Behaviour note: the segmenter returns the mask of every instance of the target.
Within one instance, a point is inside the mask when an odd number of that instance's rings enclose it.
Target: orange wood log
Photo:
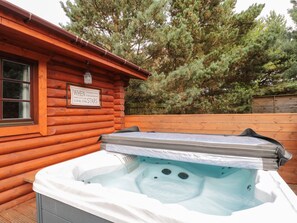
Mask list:
[[[49,99],[48,97],[47,102],[48,107],[66,107],[66,99],[50,98]]]
[[[117,111],[124,111],[125,109],[124,105],[114,105],[114,110]]]
[[[114,104],[117,105],[124,105],[125,103],[124,99],[114,99]]]
[[[90,146],[84,147],[74,150],[44,157],[37,159],[8,166],[0,168],[0,179],[4,179],[7,178],[23,173],[30,171],[50,165],[56,163],[64,161],[73,158],[84,155],[89,153],[94,152],[99,150],[100,146],[99,144],[95,144]]]
[[[113,80],[116,81],[122,80],[121,76],[117,74],[115,75],[114,76]]]
[[[120,93],[124,94],[125,93],[125,89],[123,88],[115,88],[114,91],[114,93]]]
[[[114,107],[114,103],[112,102],[108,102],[102,101],[102,108],[113,108]]]
[[[39,169],[28,172],[8,178],[5,179],[0,181],[0,192],[2,192],[13,188],[27,183],[24,180],[27,176],[32,174],[36,174],[40,169]]]
[[[114,118],[115,125],[116,124],[124,124],[124,118],[122,117],[118,117],[120,118]]]
[[[56,98],[66,98],[66,89],[56,89],[48,88],[47,91],[47,97]],[[70,98],[70,93],[68,93],[68,97]]]
[[[114,114],[115,117],[124,117],[125,116],[124,111],[115,111]]]
[[[101,98],[102,101],[107,102],[114,102],[114,97],[109,95],[102,95]]]
[[[50,136],[39,138],[32,139],[28,139],[16,141],[1,143],[0,146],[0,154],[4,154],[31,149],[46,146],[63,143],[69,142],[77,140],[84,138],[88,138],[98,136],[102,134],[110,133],[114,131],[113,127],[109,128],[106,128],[90,130],[60,135],[54,136]]]
[[[43,147],[39,147],[39,148],[22,151],[9,154],[1,155],[0,158],[0,167],[2,167],[14,164],[14,163],[18,163],[39,158],[46,156],[64,152],[82,147],[83,147],[96,144],[98,140],[98,136],[90,138],[84,139],[69,142],[61,144],[59,144]]]
[[[47,101],[48,106],[51,107],[66,107],[66,99],[56,98],[48,98]],[[102,101],[102,108],[113,108],[114,105],[113,102],[106,102]]]
[[[57,71],[71,73],[75,75],[81,76],[85,71],[86,67],[86,65],[83,61],[79,61],[75,60],[72,58],[70,58],[56,54],[51,58],[51,62],[49,65],[50,68],[54,68]],[[112,77],[111,73],[101,68],[91,67],[91,73],[97,76],[98,75],[100,75],[102,77],[108,78]],[[67,66],[64,65],[67,64]]]
[[[53,62],[55,61],[50,61],[48,64],[48,77],[51,79],[59,80],[63,81],[68,82],[67,79],[66,79],[60,76],[67,76],[72,77],[70,81],[69,79],[69,82],[79,82],[83,83],[83,79],[82,81],[81,78],[83,75],[83,71],[81,70],[75,70],[72,66],[72,68],[64,66],[58,65],[60,64]],[[62,74],[64,75],[61,75]]]
[[[92,109],[76,108],[72,109],[72,108],[51,107],[49,107],[47,112],[48,116],[76,116],[80,115],[84,116],[91,115],[112,115],[114,114],[114,110],[110,108],[98,109]]]
[[[91,116],[68,116],[50,117],[48,119],[48,126],[60,125],[73,124],[89,123],[106,121],[110,121],[114,120],[114,116],[112,115],[100,115],[94,116],[89,115]]]
[[[125,98],[125,94],[123,93],[115,93],[114,96],[115,99],[124,99]]]
[[[125,127],[124,124],[115,124],[115,130],[120,130],[124,128]]]
[[[62,134],[74,132],[86,131],[88,130],[113,127],[114,123],[114,121],[108,121],[104,122],[99,122],[83,124],[62,125],[58,126],[53,126],[48,128],[48,133],[51,134]]]
[[[51,71],[49,72],[48,73],[48,77],[51,79],[53,79],[68,82],[70,83],[83,84],[83,75],[79,76],[68,74],[63,73],[55,71]],[[95,87],[113,89],[114,87],[115,86],[111,83],[99,81],[94,78],[92,82],[92,87]],[[64,75],[61,75],[62,74]]]
[[[22,196],[31,192],[32,190],[32,184],[26,184],[19,186],[15,188],[8,190],[4,192],[0,193],[0,205],[7,202],[12,200],[18,197]]]
[[[124,86],[124,82],[122,81],[118,81],[114,82],[115,89],[116,88],[123,88]]]
[[[49,79],[48,77],[47,82],[47,87],[50,88],[57,89],[61,89],[66,90],[66,84],[68,84],[64,81],[57,80],[53,79]]]
[[[22,203],[29,200],[34,198],[35,196],[35,192],[31,192],[27,194],[10,201],[1,205],[0,206],[0,211],[6,210]]]
[[[84,73],[86,70],[85,63],[83,63],[83,67],[80,67],[77,65],[83,61],[76,61],[72,59],[74,58],[69,59],[66,57],[61,57],[58,54],[56,54],[52,57],[50,62],[48,66],[50,71],[53,72],[57,72],[69,74],[81,77]],[[102,81],[113,82],[113,77],[114,75],[110,72],[105,70],[101,67],[97,68],[98,67],[93,66],[90,71],[92,74],[94,79]],[[64,66],[66,61],[68,66]],[[60,57],[59,59],[57,61],[57,57]]]
[[[31,139],[39,137],[41,137],[41,135],[37,133],[32,133],[34,134],[29,134],[23,135],[13,136],[1,137],[0,140],[0,146],[1,144],[1,143],[5,142],[14,141],[25,139]]]
[[[101,88],[102,94],[103,95],[107,95],[114,96],[114,90],[113,89],[109,89]]]

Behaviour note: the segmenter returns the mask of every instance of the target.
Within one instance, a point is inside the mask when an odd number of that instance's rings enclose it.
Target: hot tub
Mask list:
[[[276,171],[268,171],[256,169],[240,168],[224,165],[213,165],[156,158],[121,154],[104,150],[48,167],[38,172],[36,176],[33,189],[37,193],[38,223],[52,222],[65,223],[90,223],[121,222],[125,223],[142,222],[152,223],[157,222],[189,223],[200,222],[212,223],[217,222],[239,223],[244,222],[272,222],[296,222],[297,216],[297,199],[295,195]]]

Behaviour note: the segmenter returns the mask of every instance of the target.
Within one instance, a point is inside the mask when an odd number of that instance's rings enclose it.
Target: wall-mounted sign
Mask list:
[[[100,90],[98,89],[87,88],[73,85],[69,85],[70,89],[70,100],[68,100],[68,104],[70,101],[70,106],[76,106],[99,107],[101,106],[100,95]]]

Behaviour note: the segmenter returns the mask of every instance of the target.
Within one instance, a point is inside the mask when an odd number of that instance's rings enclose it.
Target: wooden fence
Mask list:
[[[287,150],[293,154],[293,158],[284,166],[280,168],[279,173],[287,183],[297,184],[297,113],[291,114],[283,113],[281,114],[206,114],[184,115],[133,115],[125,117],[125,126],[128,127],[136,125],[139,126],[142,131],[176,132],[195,133],[222,134],[238,134],[247,128],[252,128],[258,133],[275,139],[281,142],[285,146]]]
[[[255,113],[296,113],[297,111],[297,95],[277,95],[275,96],[268,96],[254,97],[252,100],[252,112]]]

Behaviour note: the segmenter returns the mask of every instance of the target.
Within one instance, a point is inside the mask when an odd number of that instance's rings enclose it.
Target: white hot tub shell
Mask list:
[[[37,194],[38,212],[38,219],[39,223],[49,222],[70,223],[86,222],[91,223],[120,222],[124,223],[143,222],[151,223],[158,222],[190,223],[197,222],[203,222],[212,223],[216,222],[241,223],[247,223],[263,221],[268,222],[278,222],[282,221],[291,222],[297,222],[297,200],[296,196],[276,171],[252,170],[236,170],[223,177],[215,177],[215,172],[207,171],[208,176],[203,176],[203,171],[187,176],[202,185],[199,191],[194,191],[197,209],[187,206],[184,201],[168,202],[150,195],[153,187],[141,185],[146,181],[139,181],[139,176],[144,179],[149,175],[146,164],[139,165],[138,161],[139,157],[115,153],[103,150],[48,167],[38,172],[36,176],[33,188]],[[224,192],[224,185],[228,185],[226,191],[235,190],[236,174],[254,173],[246,177],[254,176],[248,181],[248,187],[244,186],[245,190],[251,188],[252,198],[260,202],[258,204],[221,214],[221,213],[203,211],[203,202],[207,202],[208,190],[212,182],[216,185],[221,185],[221,196]],[[154,169],[160,167],[164,174],[160,173],[159,179],[164,178],[166,182],[173,182],[172,179],[166,178],[168,174],[164,169],[178,170],[180,172],[180,167],[176,168],[159,163],[149,166]],[[127,181],[122,177],[128,174],[133,175],[136,171],[140,171],[134,179]],[[107,182],[116,181],[123,181],[119,187]],[[222,200],[218,192],[218,200]],[[215,171],[221,167],[214,167]],[[225,180],[232,176],[231,180]]]

